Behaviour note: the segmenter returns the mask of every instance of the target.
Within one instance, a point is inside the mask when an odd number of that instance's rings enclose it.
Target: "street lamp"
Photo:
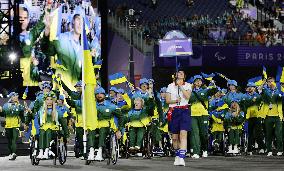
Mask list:
[[[11,62],[12,65],[13,63],[17,58],[17,57],[16,53],[13,52],[9,54],[9,58]]]
[[[127,16],[126,14],[126,20],[129,24],[130,32],[130,44],[129,61],[129,74],[130,82],[134,84],[135,83],[134,74],[134,62],[135,62],[133,58],[133,28],[134,30],[137,26],[138,19],[139,18],[135,17],[135,10],[133,9],[129,9],[128,14]]]

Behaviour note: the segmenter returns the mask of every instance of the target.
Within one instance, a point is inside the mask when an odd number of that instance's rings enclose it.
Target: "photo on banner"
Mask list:
[[[39,86],[40,81],[60,80],[62,84],[70,90],[75,90],[74,86],[82,77],[84,53],[83,41],[82,36],[83,32],[83,28],[85,28],[88,44],[88,49],[91,52],[93,65],[101,59],[101,19],[96,7],[90,0],[76,0],[73,2],[65,0],[47,0],[43,1],[29,0],[24,0],[20,5],[19,14],[21,29],[20,35],[21,49],[20,67],[22,72],[23,82],[23,86]]]

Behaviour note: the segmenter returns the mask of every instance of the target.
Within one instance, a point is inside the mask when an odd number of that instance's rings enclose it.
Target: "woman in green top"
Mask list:
[[[40,130],[39,143],[39,154],[37,157],[37,158],[42,159],[48,159],[49,155],[49,149],[50,143],[52,139],[52,134],[53,130],[59,129],[57,128],[58,122],[58,116],[56,110],[56,98],[54,93],[51,92],[46,94],[44,100],[45,98],[44,104],[39,111]],[[43,154],[43,152],[44,148],[45,150]]]

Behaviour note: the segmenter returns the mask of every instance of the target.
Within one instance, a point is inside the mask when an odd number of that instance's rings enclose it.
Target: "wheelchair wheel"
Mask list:
[[[76,159],[77,158],[79,158],[81,154],[80,153],[79,143],[76,137],[75,138],[74,151]]]
[[[148,159],[152,158],[153,154],[152,152],[153,146],[151,135],[151,134],[149,131],[146,136],[146,140],[145,147],[146,148],[145,153],[145,157]]]
[[[54,148],[51,149],[54,149],[55,153],[54,152],[55,156],[53,158],[53,165],[56,165],[57,164],[57,160],[56,162],[58,155],[59,150],[58,141],[58,137],[56,137],[56,140],[54,142]]]
[[[60,142],[59,145],[58,156],[57,154],[59,161],[59,162],[62,166],[66,161],[67,156],[67,152],[66,145],[62,142]]]
[[[36,155],[33,155],[34,151],[38,149],[35,148],[35,143],[36,143],[33,139],[30,144],[30,154],[31,164],[34,165],[38,165],[39,164],[39,160],[36,158],[38,153],[37,151]]]
[[[112,163],[114,166],[117,162],[119,153],[119,146],[118,141],[115,135],[114,134],[111,136],[110,147],[111,157]]]

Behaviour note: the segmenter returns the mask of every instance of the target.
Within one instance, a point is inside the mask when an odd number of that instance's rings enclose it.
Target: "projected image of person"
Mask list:
[[[43,52],[48,56],[53,56],[57,55],[57,61],[62,67],[56,69],[56,72],[61,74],[61,78],[64,83],[67,87],[72,87],[77,81],[81,79],[82,68],[82,64],[83,48],[80,42],[81,41],[80,37],[82,30],[82,26],[83,20],[80,14],[75,14],[72,19],[72,29],[71,31],[59,34],[58,39],[51,41],[49,39],[50,30],[50,26],[46,27],[45,32],[44,38],[42,46],[43,48]]]
[[[39,63],[38,59],[34,56],[33,49],[40,36],[41,33],[44,29],[46,24],[47,25],[48,24],[48,20],[47,16],[49,16],[49,7],[46,8],[45,12],[40,18],[36,25],[31,28],[30,27],[30,12],[26,4],[21,4],[19,10],[19,17],[21,33],[20,34],[20,40],[21,44],[20,44],[22,51],[22,56],[20,59],[20,65],[22,72],[23,82],[23,86],[38,86],[39,76],[38,68],[37,67]]]

